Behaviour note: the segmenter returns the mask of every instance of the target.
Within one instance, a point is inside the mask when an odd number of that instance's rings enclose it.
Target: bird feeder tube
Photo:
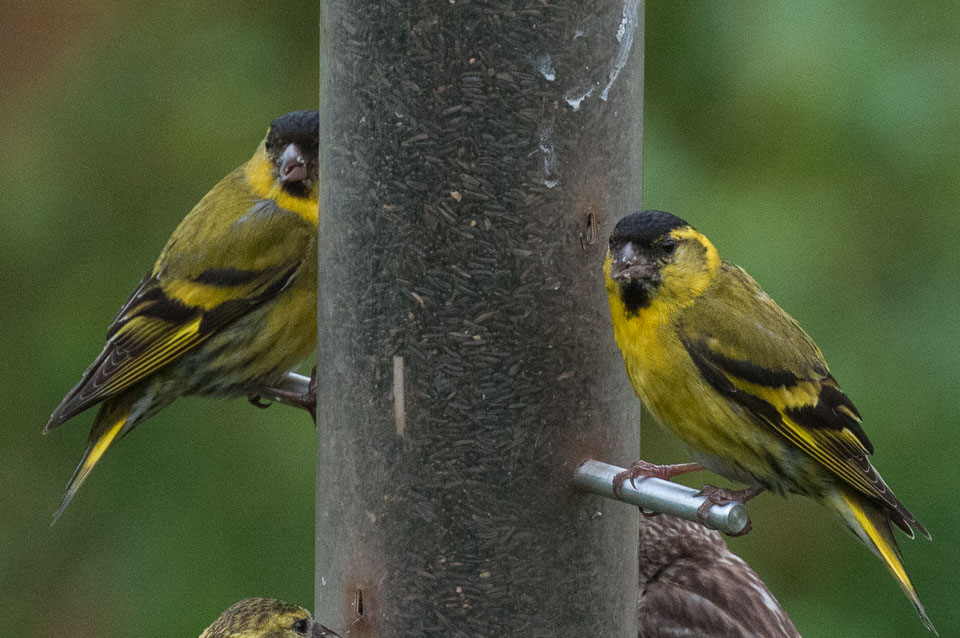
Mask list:
[[[620,216],[639,207],[642,94],[642,5],[637,1],[579,0],[470,2],[333,0],[323,5],[321,68],[321,199],[319,225],[317,556],[315,615],[351,638],[590,635],[630,638],[637,636],[637,511],[575,488],[570,479],[585,459],[602,458],[625,466],[638,455],[638,408],[614,342],[601,269],[607,237]]]

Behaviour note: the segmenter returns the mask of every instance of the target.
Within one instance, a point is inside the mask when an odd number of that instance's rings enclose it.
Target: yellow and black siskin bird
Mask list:
[[[929,533],[898,500],[868,460],[873,448],[861,426],[861,417],[829,371],[819,348],[791,317],[777,305],[743,269],[721,259],[714,245],[682,219],[662,211],[643,211],[621,219],[611,235],[604,270],[614,331],[633,389],[650,412],[689,447],[700,465],[749,488],[737,493],[708,486],[706,493],[716,500],[745,500],[764,490],[810,496],[831,510],[883,561],[931,631],[935,631],[902,564],[892,523],[913,539],[915,530],[929,539]],[[640,461],[629,477],[644,475],[666,478],[699,467],[694,464],[655,466]]]
[[[107,345],[52,414],[44,433],[97,404],[102,404],[90,432],[88,448],[70,480],[54,519],[58,518],[110,444],[180,396],[195,395],[214,397],[252,396],[272,385],[316,347],[318,182],[318,148],[319,120],[318,111],[296,111],[275,119],[251,159],[227,175],[205,195],[176,228],[153,267],[134,290],[107,331]]]
[[[302,608],[277,599],[255,598],[247,598],[231,606],[201,634],[200,638],[315,638],[334,637],[339,638],[339,634],[327,628],[312,618],[310,613]]]

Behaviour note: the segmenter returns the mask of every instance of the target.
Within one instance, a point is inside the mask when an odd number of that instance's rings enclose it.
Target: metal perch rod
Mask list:
[[[614,492],[614,477],[626,469],[617,466],[589,459],[579,467],[572,482],[580,489],[639,507],[644,510],[667,514],[698,523],[698,509],[706,500],[706,496],[699,496],[697,490],[683,485],[655,478],[637,478],[634,486],[629,480],[624,482],[618,493]],[[738,501],[724,505],[714,505],[709,508],[707,519],[709,526],[727,534],[737,534],[744,529],[748,522],[747,507]]]
[[[308,391],[310,377],[293,372],[288,372],[277,385],[275,389],[288,391],[292,393],[303,394]],[[261,395],[263,399],[283,403],[289,403],[282,397],[273,396],[269,391],[264,391]]]

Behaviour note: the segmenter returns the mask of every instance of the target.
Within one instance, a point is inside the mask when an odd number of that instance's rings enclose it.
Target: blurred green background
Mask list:
[[[251,154],[273,116],[316,104],[318,35],[316,3],[160,3],[144,9],[117,2],[51,2],[25,8],[4,4],[0,18],[0,197],[0,274],[3,424],[0,435],[0,636],[145,637],[195,636],[227,605],[249,594],[277,596],[310,607],[313,599],[314,431],[305,415],[279,406],[260,413],[241,401],[218,403],[184,399],[163,411],[107,455],[56,527],[49,524],[65,483],[82,451],[92,415],[84,415],[47,438],[39,436],[47,417],[101,347],[105,328],[184,214],[210,186]],[[646,39],[645,205],[681,214],[714,240],[724,256],[746,267],[819,343],[837,376],[865,417],[880,471],[936,539],[902,543],[908,569],[942,636],[959,635],[960,509],[953,494],[937,499],[937,486],[957,486],[960,367],[960,125],[960,6],[954,3],[824,2],[647,2]],[[755,531],[729,545],[755,566],[806,636],[921,636],[926,632],[887,571],[825,512],[807,502],[764,496],[751,505]],[[655,461],[685,461],[684,453],[654,425],[643,429],[644,456]]]

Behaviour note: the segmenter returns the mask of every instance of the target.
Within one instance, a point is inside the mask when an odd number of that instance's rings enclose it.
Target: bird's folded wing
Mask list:
[[[723,395],[742,406],[761,423],[766,424],[854,488],[893,506],[898,502],[869,462],[873,447],[862,428],[858,411],[830,374],[818,348],[793,319],[781,309],[739,268],[725,264],[730,270],[724,284],[727,290],[708,291],[682,316],[678,326],[678,336],[706,382]]]
[[[274,297],[287,286],[299,269],[301,260],[295,259],[271,267],[248,270],[229,268],[211,268],[192,276],[168,277],[151,273],[145,277],[125,304],[109,329],[105,348],[52,415],[46,429],[51,429],[93,405],[128,388],[202,343],[234,320]]]

